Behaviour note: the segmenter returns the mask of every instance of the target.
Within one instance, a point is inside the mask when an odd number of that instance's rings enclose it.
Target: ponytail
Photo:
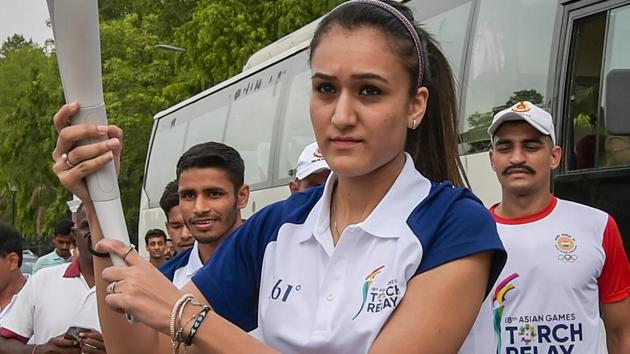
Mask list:
[[[429,34],[420,29],[420,36],[425,40],[427,51],[427,64],[425,68],[426,72],[423,86],[427,87],[429,92],[427,105],[424,119],[416,130],[408,129],[405,150],[412,156],[417,170],[432,181],[438,181],[451,180],[455,186],[464,186],[458,167],[458,122],[457,105],[453,73],[447,59]]]

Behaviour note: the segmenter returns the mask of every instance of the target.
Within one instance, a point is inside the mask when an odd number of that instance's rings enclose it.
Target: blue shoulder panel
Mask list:
[[[292,195],[286,200],[275,203],[260,210],[250,218],[226,240],[219,247],[208,263],[192,278],[193,282],[213,307],[216,312],[224,318],[246,331],[250,331],[257,328],[258,297],[264,253],[268,244],[276,240],[279,228],[286,223],[300,224],[304,222],[308,215],[323,193],[323,186],[310,189],[303,193],[297,193]]]
[[[160,266],[159,269],[171,282],[173,281],[175,272],[179,269],[186,266],[189,260],[189,256],[193,248],[192,246],[186,250],[178,254],[174,257],[165,263]]]
[[[454,188],[449,182],[443,183],[433,183],[430,193],[425,200],[415,208],[406,222],[420,241],[423,247],[423,257],[415,274],[424,272],[451,261],[485,251],[494,251],[488,290],[493,285],[505,264],[507,255],[498,235],[495,222],[489,212],[478,199],[466,188]]]

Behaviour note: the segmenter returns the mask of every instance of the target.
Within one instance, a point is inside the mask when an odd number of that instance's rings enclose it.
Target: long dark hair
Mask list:
[[[464,186],[458,167],[458,116],[453,73],[447,59],[432,36],[415,23],[411,10],[404,5],[387,0],[381,1],[395,8],[412,23],[420,38],[422,48],[424,68],[419,68],[418,54],[409,31],[398,18],[386,10],[372,4],[357,2],[352,2],[338,7],[321,20],[310,44],[310,53],[311,57],[324,36],[335,24],[351,31],[364,27],[378,28],[393,40],[394,46],[411,78],[409,90],[410,97],[416,96],[418,87],[425,86],[429,93],[425,116],[418,128],[414,130],[408,128],[405,149],[413,158],[417,170],[432,181],[451,180],[456,186]],[[419,70],[423,70],[422,83],[418,83]]]

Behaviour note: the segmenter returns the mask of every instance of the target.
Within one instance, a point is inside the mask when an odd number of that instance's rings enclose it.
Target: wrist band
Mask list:
[[[195,322],[194,322],[190,332],[186,339],[184,340],[184,344],[188,346],[190,346],[196,333],[207,315],[212,309],[208,306],[204,306],[200,312],[194,317],[192,318],[195,318]]]
[[[173,306],[171,314],[170,323],[169,329],[170,333],[172,349],[173,353],[177,353],[179,349],[179,344],[182,342],[178,342],[177,339],[176,325],[177,315],[183,303],[189,299],[193,299],[193,295],[189,294],[185,294],[177,300]]]
[[[89,253],[97,257],[104,258],[109,258],[109,253],[99,252],[94,249],[92,244],[91,233],[87,233],[89,234],[86,236],[88,244],[88,249]]]
[[[187,304],[190,303],[196,302],[192,296],[188,297],[180,304],[177,317],[175,322],[175,326],[176,330],[175,333],[175,341],[179,344],[183,342],[183,338],[182,335],[184,328],[182,324],[182,318],[184,310]]]

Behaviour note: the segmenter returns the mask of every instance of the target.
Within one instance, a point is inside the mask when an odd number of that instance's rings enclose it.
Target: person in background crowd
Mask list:
[[[77,246],[80,250],[79,257],[71,263],[48,267],[31,276],[19,293],[11,310],[4,319],[0,331],[0,354],[32,353],[37,354],[51,354],[55,353],[68,354],[101,354],[106,352],[100,328],[98,315],[93,260],[93,254],[102,257],[108,257],[108,254],[100,254],[92,249],[89,227],[84,209],[80,207],[77,212],[77,227],[70,232],[77,238]],[[79,334],[79,338],[64,338],[64,334],[72,325],[84,328]]]
[[[64,219],[57,222],[54,227],[54,231],[52,240],[55,247],[53,251],[39,258],[33,267],[33,274],[44,268],[69,262],[72,260],[71,249],[75,241],[74,241],[72,233],[72,228],[74,224],[70,219]]]
[[[554,124],[551,115],[533,104],[526,101],[517,103],[511,107],[496,114],[488,130],[492,140],[490,160],[502,188],[502,201],[489,209],[497,223],[499,235],[509,255],[507,263],[481,311],[468,339],[460,352],[464,354],[559,353],[590,354],[630,354],[630,266],[623,247],[621,235],[614,219],[605,212],[588,206],[560,199],[550,193],[551,172],[561,163],[562,149],[556,145]],[[606,339],[601,335],[600,316],[605,324]]]
[[[12,227],[4,223],[0,222],[0,327],[2,327],[4,317],[10,310],[19,292],[25,284],[26,279],[20,270],[23,257],[21,239],[19,233]]]
[[[175,255],[179,254],[193,246],[194,239],[183,219],[179,205],[179,197],[177,180],[169,182],[165,188],[159,203],[166,216],[166,221],[165,225],[167,233],[172,240],[175,248]]]
[[[160,268],[163,274],[179,288],[187,284],[200,268],[207,263],[218,246],[236,229],[242,224],[241,211],[247,204],[249,196],[249,188],[244,182],[244,163],[239,153],[232,148],[224,144],[213,142],[209,142],[193,146],[180,157],[177,166],[177,179],[179,187],[179,208],[180,216],[184,221],[184,228],[191,231],[195,241],[192,248],[183,252]]]
[[[295,171],[295,178],[289,181],[289,186],[291,193],[302,192],[311,187],[315,187],[324,184],[330,173],[330,169],[327,164],[317,145],[316,142],[306,146],[303,150],[299,157]]]
[[[174,244],[172,240],[173,239],[167,238],[166,241],[165,250],[164,254],[167,261],[174,257],[176,254],[176,252]]]
[[[149,260],[151,264],[158,268],[166,261],[165,255],[166,243],[167,238],[165,233],[160,229],[150,229],[145,235],[145,243],[146,249],[149,254]]]

